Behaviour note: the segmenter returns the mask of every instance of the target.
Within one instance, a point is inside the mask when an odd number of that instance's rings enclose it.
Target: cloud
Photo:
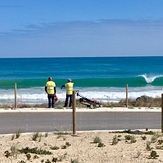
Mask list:
[[[163,49],[162,45],[163,39],[163,20],[122,20],[110,20],[88,21],[57,22],[53,23],[45,24],[41,24],[37,25],[33,24],[27,26],[23,29],[13,30],[12,32],[4,33],[0,37],[0,46],[1,50],[0,54],[1,58],[4,54],[12,55],[10,54],[13,53],[17,56],[82,56],[99,56],[132,55],[162,55]]]

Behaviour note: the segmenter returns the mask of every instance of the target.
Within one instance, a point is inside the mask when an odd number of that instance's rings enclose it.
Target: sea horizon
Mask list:
[[[0,57],[0,59],[37,59],[41,58],[39,59],[46,58],[122,58],[127,57],[131,58],[138,57],[142,58],[143,57],[163,57],[162,55],[140,55],[142,56],[138,55],[131,55],[133,56],[129,55],[122,55],[124,56],[120,55],[115,55],[117,56],[59,56],[51,57],[53,56],[49,57],[45,57],[47,56],[42,57],[38,56],[39,57],[33,56],[35,57],[15,57],[17,56],[13,57]]]

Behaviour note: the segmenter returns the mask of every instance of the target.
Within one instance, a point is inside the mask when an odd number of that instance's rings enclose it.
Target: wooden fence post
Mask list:
[[[17,107],[17,84],[15,82],[14,87],[14,91],[15,103],[15,110]]]
[[[76,132],[76,92],[74,89],[73,94],[73,101],[72,105],[73,111],[73,133],[75,136]]]
[[[126,83],[126,107],[128,107],[128,85]]]
[[[162,107],[161,112],[161,131],[163,134],[163,95],[162,93],[161,102],[161,109]]]

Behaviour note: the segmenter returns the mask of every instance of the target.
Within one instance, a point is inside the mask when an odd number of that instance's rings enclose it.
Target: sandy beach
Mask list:
[[[26,134],[20,133],[15,133],[8,135],[0,135],[0,163],[22,163],[26,162],[45,163],[53,162],[74,163],[125,163],[148,163],[154,163],[163,162],[163,136],[161,132],[157,130],[143,131],[143,130],[139,132],[132,131],[134,132],[123,131],[115,132],[102,132],[93,131],[87,132],[77,132],[75,136],[71,133],[66,132],[52,133],[30,133]],[[77,109],[77,111],[115,111],[137,111],[142,112],[147,111],[161,112],[161,108],[137,108],[133,109],[123,108],[114,108],[82,109]],[[15,110],[8,110],[0,109],[2,113],[3,112],[8,112],[9,111],[16,112],[31,111],[29,112],[42,111],[53,111],[57,112],[72,111],[71,109],[59,109],[47,110],[47,108],[19,108]]]
[[[10,162],[14,163],[33,162],[38,163],[45,162],[47,163],[52,162],[75,163],[94,163],[92,162],[101,163],[139,163],[154,163],[163,162],[163,155],[162,150],[163,146],[162,143],[163,139],[162,135],[159,131],[155,131],[155,133],[151,135],[145,134],[139,134],[120,133],[98,132],[84,132],[73,135],[69,133],[60,133],[56,134],[52,133],[38,133],[38,137],[34,140],[34,138],[37,133],[29,134],[21,134],[17,139],[15,135],[10,135],[0,136],[0,162],[4,163],[8,163]]]

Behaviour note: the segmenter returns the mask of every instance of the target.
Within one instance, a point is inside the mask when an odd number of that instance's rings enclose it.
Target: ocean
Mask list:
[[[152,97],[160,97],[163,92],[163,56],[151,57],[79,57],[57,58],[0,58],[0,104],[14,104],[14,84],[17,83],[17,98],[18,104],[38,104],[47,103],[47,96],[44,90],[45,83],[50,75],[56,83],[57,87],[57,95],[60,101],[65,101],[65,89],[60,89],[61,86],[66,83],[68,78],[72,79],[74,83],[74,89],[79,91],[81,95],[90,99],[94,99],[105,102],[112,102],[119,101],[125,99],[126,95],[126,83],[128,86],[128,97],[131,99],[135,99],[140,96],[145,95]]]

